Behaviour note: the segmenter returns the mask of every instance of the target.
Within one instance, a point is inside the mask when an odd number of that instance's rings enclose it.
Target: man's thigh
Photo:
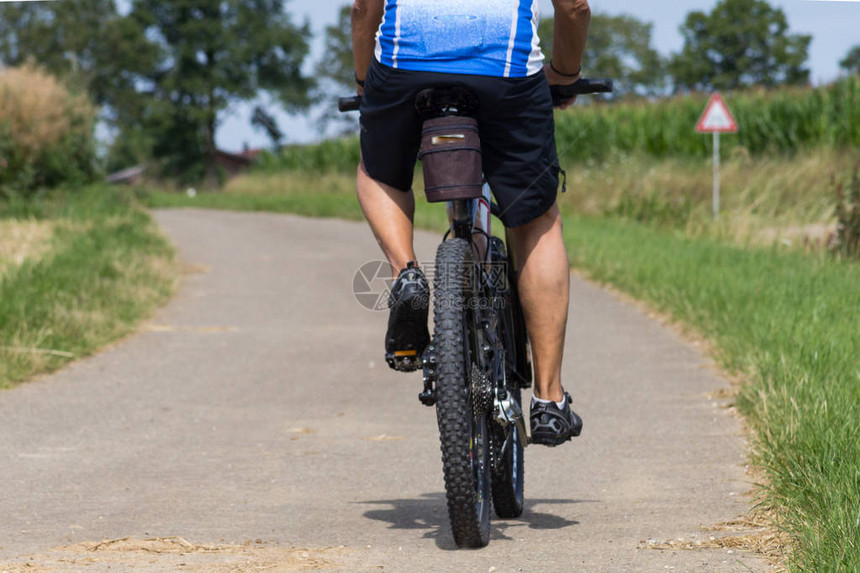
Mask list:
[[[410,191],[412,184],[415,164],[420,143],[421,121],[414,109],[414,101],[418,91],[418,79],[407,73],[384,66],[374,60],[368,73],[361,105],[360,134],[362,159],[366,173],[372,178],[402,191]]]
[[[543,73],[529,78],[509,80],[501,78],[494,89],[480,90],[480,109],[478,118],[481,132],[482,157],[484,172],[502,212],[501,219],[508,228],[520,226],[543,214],[555,204],[559,182],[559,165],[555,143],[554,119],[551,96]]]

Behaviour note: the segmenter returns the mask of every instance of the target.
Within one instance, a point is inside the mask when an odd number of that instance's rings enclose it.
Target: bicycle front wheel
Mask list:
[[[444,477],[449,515],[455,541],[459,547],[484,547],[489,540],[490,476],[489,443],[487,412],[474,412],[471,406],[470,394],[471,356],[475,335],[470,322],[469,302],[473,291],[471,280],[473,261],[469,243],[461,238],[444,241],[438,248],[434,281],[434,336],[437,402],[437,417],[440,434]]]

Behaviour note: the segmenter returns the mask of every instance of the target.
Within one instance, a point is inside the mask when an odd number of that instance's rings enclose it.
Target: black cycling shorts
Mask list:
[[[477,118],[481,137],[483,170],[502,212],[501,218],[506,227],[516,227],[529,222],[549,210],[555,202],[559,183],[559,169],[555,140],[552,101],[546,78],[542,72],[528,78],[503,78],[398,70],[381,64],[374,59],[367,76],[364,95],[361,105],[361,152],[366,173],[372,178],[400,190],[409,191],[412,186],[415,163],[420,145],[422,123],[413,106],[417,95],[424,88],[458,85],[469,89],[477,96],[479,103]]]

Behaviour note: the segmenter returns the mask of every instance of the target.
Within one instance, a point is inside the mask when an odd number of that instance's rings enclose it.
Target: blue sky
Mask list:
[[[786,14],[792,32],[812,35],[809,64],[813,82],[817,84],[835,79],[839,74],[838,63],[852,46],[860,43],[860,1],[770,0],[771,4],[782,8]],[[656,49],[664,55],[681,49],[683,42],[678,30],[687,13],[694,10],[710,11],[718,0],[651,0],[647,2],[632,2],[628,0],[589,0],[594,12],[613,14],[628,13],[644,21],[653,23],[653,41]],[[348,2],[333,0],[290,0],[287,7],[298,23],[308,18],[315,35],[312,57],[314,61],[322,59],[322,32],[325,26],[334,22],[340,7]],[[264,134],[254,132],[247,123],[247,107],[241,106],[224,121],[217,134],[217,140],[220,147],[227,150],[239,150],[245,142],[252,147],[268,145]],[[292,117],[280,113],[278,119],[290,142],[308,142],[320,139],[320,135],[315,126],[320,110],[311,110],[307,115]],[[540,0],[542,15],[552,15],[552,0]]]

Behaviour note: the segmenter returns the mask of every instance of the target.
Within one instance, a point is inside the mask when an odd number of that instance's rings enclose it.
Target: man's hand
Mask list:
[[[553,69],[552,65],[548,63],[544,65],[544,71],[549,85],[570,85],[579,80],[582,76],[581,72],[572,77],[560,74]],[[570,99],[565,101],[557,107],[563,110],[573,105],[576,101],[576,95]]]

